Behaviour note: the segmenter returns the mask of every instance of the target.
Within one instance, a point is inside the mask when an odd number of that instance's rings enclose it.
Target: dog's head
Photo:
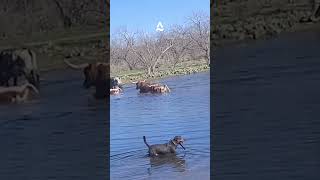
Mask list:
[[[183,149],[185,149],[182,144],[183,144],[185,140],[180,136],[175,136],[172,140],[172,141],[177,147],[178,143]]]

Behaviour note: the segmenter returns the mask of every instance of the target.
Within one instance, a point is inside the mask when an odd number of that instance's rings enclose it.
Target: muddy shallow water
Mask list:
[[[108,146],[106,141],[107,133],[107,106],[105,102],[95,100],[92,96],[91,92],[82,88],[82,76],[81,72],[75,71],[55,71],[41,75],[44,79],[41,83],[41,98],[26,103],[20,104],[0,105],[0,140],[1,144],[0,155],[0,179],[78,179],[104,179],[107,175],[107,165],[108,155],[105,153]]]
[[[110,147],[110,167],[111,179],[209,179],[210,163],[210,106],[210,101],[209,72],[169,78],[158,81],[168,85],[171,89],[172,93],[164,95],[139,94],[134,85],[130,85],[125,88],[122,95],[111,97],[110,103],[111,107],[110,112],[111,117],[110,132],[111,137]],[[176,135],[180,135],[186,139],[184,146],[186,150],[178,147],[176,156],[153,158],[148,157],[148,150],[142,138],[145,135],[149,144],[153,144],[166,143]]]

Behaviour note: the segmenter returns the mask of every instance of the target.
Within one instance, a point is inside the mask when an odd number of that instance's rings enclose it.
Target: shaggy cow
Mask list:
[[[106,81],[108,80],[107,77],[109,76],[110,70],[109,65],[106,63],[99,63],[101,62],[93,63],[86,63],[78,65],[73,64],[68,61],[69,60],[64,60],[67,65],[72,68],[75,69],[80,70],[78,69],[83,69],[83,73],[85,78],[83,83],[83,87],[86,88],[90,88],[91,86],[95,86],[95,83],[98,76],[97,73],[97,67],[100,66],[100,68],[104,68],[104,71],[106,71]],[[115,77],[110,79],[110,88],[120,87],[121,89],[121,82],[119,78],[117,77]]]
[[[0,68],[1,72],[0,77],[0,85],[4,85],[9,86],[9,82],[12,78],[14,82],[13,84],[14,86],[18,85],[18,77],[19,77],[23,76],[26,80],[38,88],[39,88],[39,84],[40,82],[39,77],[39,73],[37,65],[36,56],[35,52],[29,49],[24,48],[22,49],[11,49],[5,50],[0,53]]]
[[[167,85],[163,85],[147,82],[145,81],[147,80],[141,80],[137,82],[133,82],[136,84],[136,89],[138,90],[139,88],[140,92],[141,93],[166,93],[171,91]]]
[[[3,50],[0,54],[0,86],[9,86],[9,82],[12,78],[14,82],[13,85],[16,86],[17,84],[18,77],[23,75],[24,73],[23,69],[25,68],[25,64],[23,60],[20,58],[19,57],[15,60],[13,60],[12,56],[12,52],[4,51]]]

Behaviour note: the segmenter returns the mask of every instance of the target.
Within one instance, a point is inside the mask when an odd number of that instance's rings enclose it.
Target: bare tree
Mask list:
[[[189,36],[193,41],[195,45],[195,48],[200,48],[198,49],[202,52],[201,53],[200,57],[206,58],[208,66],[210,63],[210,20],[209,16],[204,13],[200,12],[199,13],[195,13],[190,17],[188,19],[190,23]]]
[[[59,13],[59,15],[62,21],[63,21],[64,27],[68,28],[69,27],[70,27],[72,23],[71,22],[71,18],[67,15],[66,14],[66,13],[63,6],[63,2],[62,2],[59,0],[53,0],[56,5],[57,9]]]
[[[210,62],[210,46],[209,42],[210,38],[209,27],[209,15],[198,13],[189,18],[189,23],[184,26],[179,26],[177,25],[163,32],[155,34],[150,34],[142,32],[131,33],[124,29],[120,30],[117,34],[112,35],[111,46],[111,61],[113,66],[117,67],[120,65],[126,65],[130,70],[142,68],[150,75],[154,74],[159,66],[164,65],[168,66],[168,63],[173,70],[179,64],[188,59],[194,61],[200,58],[205,60],[208,65]]]
[[[124,44],[119,43],[120,40],[118,41],[113,40],[111,43],[112,44],[111,49],[111,59],[116,63],[121,64],[121,62],[124,62],[127,66],[130,69],[128,70],[133,70],[135,65],[136,64],[132,61],[130,61],[130,58],[133,56],[130,56],[130,48],[128,42],[127,42]]]
[[[129,46],[131,51],[135,54],[137,58],[140,62],[143,67],[147,70],[148,74],[149,75],[153,74],[155,71],[158,64],[160,60],[163,56],[173,45],[171,41],[167,39],[162,35],[161,34],[158,38],[147,34],[142,32],[138,33],[138,37],[136,37],[132,34],[131,36],[127,33],[123,34],[125,39]]]
[[[177,65],[178,64],[182,62],[190,49],[190,44],[191,46],[192,39],[188,38],[186,28],[185,28],[181,26],[175,26],[171,31],[169,35],[170,36],[174,39],[172,48],[169,50],[168,55],[169,53],[169,58],[171,58],[172,65],[172,69],[174,69]]]

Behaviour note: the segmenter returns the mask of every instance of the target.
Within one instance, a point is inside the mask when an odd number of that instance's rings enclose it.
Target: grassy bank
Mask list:
[[[267,39],[274,37],[282,33],[293,32],[309,29],[316,27],[316,23],[300,23],[301,18],[310,17],[312,5],[308,2],[304,1],[294,1],[294,3],[270,1],[270,2],[258,0],[239,0],[237,1],[227,1],[223,4],[217,4],[214,8],[213,18],[215,19],[215,23],[212,24],[211,41],[213,45],[218,47],[239,42],[248,42],[256,40]]]
[[[210,69],[209,65],[203,64],[193,64],[186,67],[187,66],[178,66],[175,68],[164,68],[160,70],[157,71],[157,72],[150,76],[144,71],[135,70],[131,71],[126,71],[116,74],[111,74],[112,76],[116,76],[121,78],[121,79],[124,84],[128,84],[135,81],[147,79],[148,80],[157,80],[163,78],[174,76],[191,74],[201,72],[209,71]]]
[[[105,55],[107,55],[104,48],[104,44],[107,34],[102,32],[91,31],[80,29],[74,29],[67,32],[62,31],[60,32],[53,32],[42,34],[36,34],[28,38],[19,37],[5,41],[1,41],[0,45],[0,49],[26,47],[33,49],[36,53],[39,67],[42,73],[48,72],[54,70],[64,69],[68,66],[63,61],[65,57],[70,57],[70,61],[76,64],[80,63],[101,62],[106,61]],[[113,73],[110,75],[120,77],[124,83],[145,79],[153,80],[173,76],[190,74],[209,70],[209,66],[200,60],[195,60],[178,64],[175,68],[169,67],[162,67],[150,77],[144,70],[124,70]]]
[[[106,61],[105,56],[105,49],[104,47],[107,40],[108,33],[103,32],[92,29],[73,28],[68,30],[63,30],[51,32],[41,33],[35,33],[29,36],[30,37],[20,36],[12,37],[12,38],[0,41],[0,50],[11,48],[17,48],[26,47],[30,48],[36,52],[37,56],[38,65],[41,72],[45,72],[58,69],[63,69],[67,67],[63,60],[65,57],[69,57],[71,61],[75,63],[92,62],[99,62]]]

